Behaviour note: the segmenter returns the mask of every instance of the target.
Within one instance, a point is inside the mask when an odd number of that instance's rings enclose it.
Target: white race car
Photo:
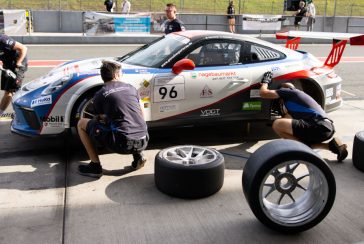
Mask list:
[[[103,84],[100,75],[101,62],[105,59],[114,60],[122,64],[122,81],[129,83],[137,88],[143,104],[145,118],[150,128],[169,126],[200,125],[231,121],[248,120],[271,120],[275,107],[271,101],[261,99],[259,95],[260,82],[263,74],[271,70],[275,76],[271,87],[277,87],[280,83],[290,81],[310,95],[328,112],[332,111],[340,107],[342,100],[340,95],[342,79],[332,69],[339,61],[347,41],[353,44],[363,44],[363,35],[326,33],[320,37],[340,39],[340,42],[334,42],[332,51],[324,63],[308,53],[294,50],[298,45],[297,41],[304,32],[280,33],[276,37],[288,39],[287,48],[244,35],[212,31],[187,31],[169,34],[122,57],[110,58],[101,58],[67,62],[55,68],[45,75],[24,85],[13,97],[13,106],[15,115],[10,128],[13,132],[27,136],[56,135],[75,125],[80,117],[90,117],[94,116],[91,99],[95,93]]]

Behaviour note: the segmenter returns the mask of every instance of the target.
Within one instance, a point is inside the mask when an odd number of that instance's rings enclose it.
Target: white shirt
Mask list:
[[[308,16],[315,18],[316,13],[315,6],[313,3],[311,3],[307,5],[307,10]]]
[[[124,0],[122,4],[121,11],[122,14],[129,14],[130,8],[131,8],[131,4],[128,0]]]

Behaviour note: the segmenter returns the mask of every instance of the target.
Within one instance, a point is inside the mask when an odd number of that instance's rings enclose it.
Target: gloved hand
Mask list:
[[[269,71],[265,73],[264,73],[261,83],[262,84],[268,84],[268,85],[272,82],[273,74],[273,73]]]
[[[17,77],[15,73],[8,69],[2,69],[4,68],[0,69],[3,71],[6,76],[11,78],[15,80]]]

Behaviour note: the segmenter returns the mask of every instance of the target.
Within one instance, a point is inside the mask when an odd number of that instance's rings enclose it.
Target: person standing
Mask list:
[[[315,18],[316,12],[315,6],[312,0],[307,0],[307,9],[306,16],[308,17],[307,24],[307,31],[313,31],[313,26],[315,22]]]
[[[233,2],[233,0],[230,0],[229,4],[227,8],[227,16],[229,27],[229,29],[231,33],[235,33],[235,10]]]
[[[98,115],[95,119],[81,118],[78,123],[77,127],[80,138],[91,161],[88,165],[79,165],[78,171],[82,175],[98,178],[102,176],[102,168],[99,157],[96,150],[96,145],[101,145],[116,153],[133,155],[132,168],[136,170],[144,166],[146,160],[143,156],[142,152],[147,146],[149,138],[147,130],[147,126],[143,116],[139,95],[135,87],[129,84],[120,81],[121,73],[121,64],[109,61],[103,61],[100,71],[104,84],[102,88],[97,92],[93,98],[94,109]]]
[[[261,83],[260,94],[261,97],[267,99],[279,99],[285,111],[282,117],[274,121],[272,126],[277,135],[285,139],[290,139],[300,141],[313,148],[317,148],[329,150],[337,155],[337,159],[340,163],[348,156],[347,145],[342,143],[339,139],[333,136],[335,132],[333,121],[329,119],[320,105],[310,96],[304,92],[295,88],[292,83],[283,83],[280,89],[274,90],[267,89],[270,83],[271,83],[273,74],[270,72],[266,72],[263,76]],[[333,138],[327,143],[323,143],[331,138]]]
[[[109,12],[114,12],[115,2],[114,4],[113,0],[105,0],[104,5],[106,6],[106,10]]]
[[[129,0],[123,0],[123,1],[121,5],[121,13],[124,14],[129,14],[131,8],[131,4]]]
[[[4,114],[4,112],[9,105],[11,101],[13,95],[21,86],[22,82],[24,78],[24,75],[27,70],[28,65],[27,60],[27,47],[19,42],[4,34],[0,34],[0,59],[2,62],[2,69],[9,70],[16,75],[14,76],[9,76],[7,71],[2,71],[1,78],[1,90],[4,90],[4,94],[1,100],[0,105],[0,116]]]
[[[176,14],[177,12],[176,5],[172,3],[167,3],[165,9],[167,20],[163,23],[164,29],[165,34],[168,34],[174,32],[180,31],[184,31],[185,30],[184,23],[178,19],[177,20]]]
[[[302,0],[299,3],[299,7],[296,13],[295,14],[296,18],[295,16],[294,25],[296,30],[299,30],[300,25],[303,18],[306,14],[307,10],[305,6],[305,2]]]

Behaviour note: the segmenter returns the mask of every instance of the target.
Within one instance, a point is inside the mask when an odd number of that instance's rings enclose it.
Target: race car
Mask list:
[[[264,73],[268,71],[273,72],[274,78],[271,88],[276,88],[283,82],[290,82],[310,95],[328,112],[338,109],[343,102],[340,94],[342,80],[332,69],[339,61],[347,41],[353,44],[363,43],[363,35],[348,35],[336,36],[330,32],[331,38],[337,38],[340,42],[334,42],[333,49],[324,63],[307,52],[297,50],[300,32],[277,34],[277,38],[288,39],[287,48],[245,35],[213,31],[185,31],[169,34],[122,57],[111,57],[90,59],[67,62],[56,67],[47,74],[26,84],[14,95],[12,102],[15,114],[10,131],[27,136],[57,135],[76,125],[79,118],[95,116],[92,104],[92,97],[103,84],[100,74],[100,67],[103,60],[112,60],[122,65],[122,81],[129,83],[137,88],[142,102],[145,118],[149,128],[211,124],[234,121],[270,120],[275,114],[275,105],[269,100],[262,100],[259,95],[260,82]]]

